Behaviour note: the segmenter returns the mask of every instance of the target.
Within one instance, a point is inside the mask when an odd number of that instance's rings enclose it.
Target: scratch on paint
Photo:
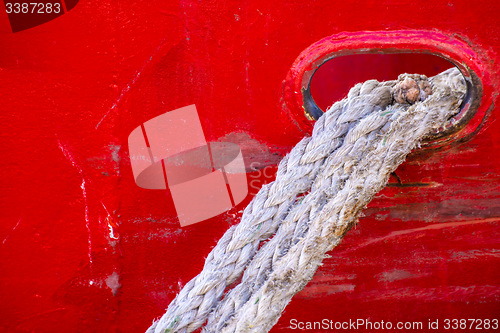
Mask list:
[[[85,209],[85,221],[86,227],[88,234],[88,254],[90,266],[93,264],[92,258],[92,242],[90,226],[89,212],[87,196],[86,185],[85,179],[83,175],[83,171],[80,166],[76,163],[75,159],[66,147],[65,147],[58,138],[57,142],[60,149],[65,157],[79,173],[82,179],[80,187],[81,188],[84,201]]]
[[[108,225],[109,231],[109,237],[116,240],[120,238],[114,235],[114,231],[112,223],[112,217],[107,208],[101,200],[101,203],[103,207],[108,215],[106,218],[106,221]]]
[[[17,223],[13,228],[10,233],[9,232],[3,241],[2,244],[3,245],[5,244],[7,240],[10,236],[16,229],[19,225],[21,221],[21,219],[20,217]]]
[[[57,309],[53,309],[45,311],[38,313],[33,314],[15,322],[16,326],[19,326],[19,323],[28,322],[26,321],[31,321],[35,318],[56,312],[63,311],[67,310],[67,308],[55,308]],[[11,325],[12,328],[15,325]]]
[[[344,251],[346,253],[352,252],[356,250],[370,245],[379,242],[392,238],[404,235],[422,231],[433,230],[437,230],[451,227],[455,227],[482,223],[499,222],[500,218],[485,218],[487,219],[482,219],[465,221],[459,222],[441,223],[429,225],[424,227],[416,228],[405,230],[401,230],[392,232],[385,236],[375,238],[368,241],[360,245],[348,250]]]
[[[122,90],[116,101],[115,101],[111,107],[104,115],[97,124],[95,128],[97,130],[100,125],[104,119],[108,116],[110,112],[114,110],[118,105],[122,99],[125,95],[137,81],[147,66],[151,61],[156,54],[164,44],[166,39],[163,39],[160,43],[160,44],[150,57],[147,59],[143,65],[140,70],[138,70],[132,78]]]
[[[114,234],[113,228],[108,222],[108,227],[110,232],[109,235],[110,238],[113,239],[117,240],[118,238],[119,237],[115,237]]]

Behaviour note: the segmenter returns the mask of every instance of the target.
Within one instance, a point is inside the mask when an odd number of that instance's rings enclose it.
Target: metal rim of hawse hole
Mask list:
[[[417,53],[428,54],[440,57],[450,62],[450,68],[453,64],[460,70],[467,84],[467,94],[464,99],[458,114],[451,118],[447,124],[430,135],[421,144],[422,148],[439,148],[471,139],[476,134],[484,127],[494,107],[494,82],[491,75],[491,64],[487,57],[488,53],[479,45],[474,44],[467,38],[456,33],[451,34],[434,30],[386,30],[382,31],[369,31],[343,32],[322,38],[303,50],[294,61],[283,82],[281,103],[282,111],[297,128],[301,132],[306,135],[312,132],[314,125],[314,115],[319,116],[322,112],[310,95],[310,80],[318,68],[326,62],[336,57],[358,54],[377,53],[387,54],[410,53]]]
[[[466,93],[459,108],[459,112],[448,120],[445,126],[436,130],[424,139],[424,143],[440,141],[462,129],[474,116],[479,107],[482,95],[482,86],[481,81],[475,72],[464,64],[459,63],[454,61],[448,57],[443,57],[442,55],[431,52],[425,52],[425,53],[444,58],[460,70],[466,84]],[[324,113],[314,100],[312,96],[310,86],[313,76],[320,67],[329,61],[339,56],[345,56],[350,54],[343,54],[341,55],[331,56],[323,58],[322,62],[313,70],[311,74],[304,78],[306,81],[302,88],[303,109],[306,117],[310,120],[317,120]],[[410,53],[408,52],[386,52],[389,53]],[[357,52],[357,54],[364,53],[374,53],[372,52]],[[380,50],[376,50],[380,53],[387,53]]]

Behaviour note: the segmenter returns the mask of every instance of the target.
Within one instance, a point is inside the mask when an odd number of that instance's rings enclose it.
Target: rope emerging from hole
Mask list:
[[[403,162],[407,155],[427,135],[445,125],[446,121],[457,113],[466,91],[465,81],[458,69],[452,68],[430,79],[422,75],[401,74],[397,80],[382,82],[370,80],[353,87],[346,98],[334,104],[315,124],[312,135],[301,140],[280,163],[275,181],[263,186],[244,211],[241,222],[228,230],[208,256],[202,272],[186,284],[169,306],[166,313],[148,329],[146,333],[191,332],[207,323],[202,332],[268,332],[277,321],[291,298],[311,280],[326,255],[357,222],[360,212],[385,185],[391,173]],[[226,287],[237,280],[244,271],[242,281],[222,298]],[[259,249],[261,242],[271,239]]]

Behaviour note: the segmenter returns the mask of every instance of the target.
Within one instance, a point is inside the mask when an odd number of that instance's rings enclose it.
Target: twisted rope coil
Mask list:
[[[428,80],[426,76],[402,74],[396,81],[380,82],[369,80],[352,88],[346,98],[334,104],[315,124],[312,136],[302,139],[280,163],[275,181],[264,186],[245,209],[240,223],[228,230],[208,256],[202,272],[186,284],[169,306],[166,313],[148,329],[146,333],[175,332],[191,332],[206,323],[203,332],[267,332],[272,328],[293,296],[307,284],[327,254],[356,223],[359,213],[385,185],[389,176],[421,140],[432,131],[442,127],[450,117],[457,113],[466,90],[462,75],[454,67]],[[226,287],[236,281],[244,271],[242,281],[222,298]],[[259,249],[260,243],[272,236],[270,240]]]

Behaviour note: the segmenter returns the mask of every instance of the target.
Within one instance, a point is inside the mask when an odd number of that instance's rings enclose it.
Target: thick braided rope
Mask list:
[[[395,81],[380,83],[370,80],[353,88],[346,99],[337,103],[317,122],[312,137],[303,139],[280,164],[276,181],[262,189],[245,211],[240,224],[230,229],[209,256],[205,265],[204,272],[189,282],[173,302],[162,319],[151,327],[147,332],[190,332],[203,324],[208,313],[219,300],[226,286],[235,280],[255,253],[260,242],[276,231],[280,221],[284,220],[274,238],[263,247],[247,269],[241,283],[229,293],[210,317],[206,331],[220,332],[223,328],[229,332],[247,329],[248,324],[237,324],[246,321],[237,318],[246,318],[250,301],[252,294],[262,289],[269,277],[277,273],[274,269],[279,261],[300,243],[305,235],[310,233],[310,226],[322,213],[326,204],[345,190],[345,186],[351,179],[355,165],[374,161],[365,157],[382,139],[381,134],[388,132],[404,118],[399,114],[408,108],[408,104],[389,105],[392,100],[390,88],[396,85]],[[403,94],[396,94],[395,99],[404,102],[401,98],[415,100],[414,91],[405,78],[416,78],[419,85],[426,82],[420,76],[400,77],[398,88]],[[429,87],[421,86],[417,97],[422,98],[429,93]],[[311,193],[298,203],[295,197],[311,188]],[[439,95],[435,93],[426,103],[426,107],[433,106],[433,98]],[[457,78],[457,71],[442,75]],[[420,126],[423,130],[420,137],[429,131],[428,127]],[[455,96],[447,100],[460,101],[462,96]],[[460,85],[456,83],[451,91],[459,91]],[[448,102],[448,115],[452,114],[453,108]],[[434,122],[423,122],[429,126],[438,124]],[[383,139],[385,144],[391,136],[387,135]],[[268,210],[273,213],[267,214],[261,210]],[[253,331],[259,332],[264,331],[260,328]],[[256,303],[265,304],[258,299]]]
[[[315,125],[312,137],[303,138],[280,163],[275,181],[263,187],[246,208],[239,224],[230,228],[207,257],[205,265],[201,273],[186,284],[169,306],[167,311],[160,320],[152,325],[147,332],[161,332],[164,327],[168,328],[173,332],[190,332],[200,327],[206,320],[210,312],[221,298],[226,287],[240,277],[243,271],[253,257],[261,242],[275,233],[279,224],[286,216],[297,196],[309,190],[316,176],[327,157],[340,147],[347,132],[368,113],[385,108],[390,103],[390,93],[380,94],[373,84],[375,80],[362,91],[359,85],[357,94],[337,103],[328,113],[321,117]]]
[[[434,78],[434,94],[425,101],[411,106],[397,104],[368,116],[347,134],[344,144],[336,153],[331,155],[312,186],[311,193],[299,204],[294,207],[273,238],[261,248],[246,270],[241,283],[229,292],[210,317],[204,332],[267,332],[275,324],[285,307],[294,295],[303,288],[312,277],[328,251],[337,245],[348,230],[356,223],[358,215],[375,194],[384,187],[389,176],[421,139],[433,129],[441,127],[451,115],[457,112],[465,91],[465,85],[458,70],[451,70]],[[393,90],[396,96],[407,83],[406,78],[419,78],[414,76],[403,75]]]

